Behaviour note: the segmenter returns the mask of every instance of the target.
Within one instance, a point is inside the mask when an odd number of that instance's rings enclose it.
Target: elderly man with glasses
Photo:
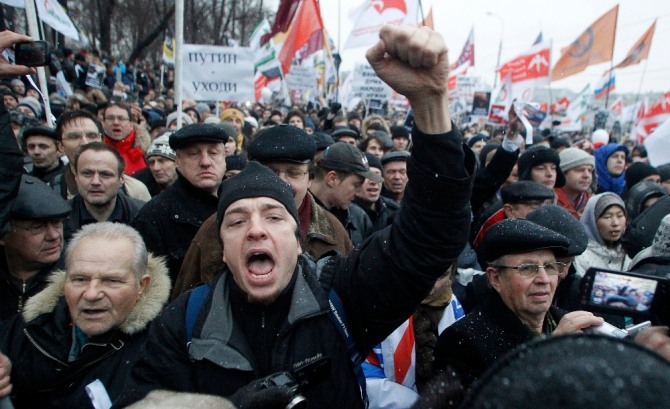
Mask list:
[[[27,300],[44,289],[48,283],[47,279],[51,271],[62,266],[61,255],[64,247],[63,228],[63,221],[71,212],[70,207],[60,195],[34,176],[23,175],[17,196],[11,207],[9,231],[0,238],[0,322],[21,312]]]
[[[603,319],[585,311],[575,311],[568,313],[551,305],[560,275],[566,265],[556,259],[567,253],[570,245],[569,238],[525,219],[506,219],[492,226],[486,233],[478,249],[479,255],[489,263],[485,273],[492,288],[485,304],[469,313],[462,319],[446,329],[439,337],[435,351],[436,370],[451,368],[466,388],[499,358],[516,347],[541,335],[558,335],[574,333],[586,328],[603,324]]]

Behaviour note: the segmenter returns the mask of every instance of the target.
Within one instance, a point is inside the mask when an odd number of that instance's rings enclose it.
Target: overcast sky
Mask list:
[[[470,72],[483,77],[486,82],[492,84],[501,33],[503,38],[501,62],[505,62],[530,47],[539,32],[543,32],[545,40],[553,40],[552,67],[560,56],[560,49],[570,44],[594,21],[617,4],[615,0],[572,0],[550,1],[534,0],[422,0],[425,14],[432,3],[435,29],[443,34],[450,50],[450,60],[456,60],[473,25],[475,33],[475,68]],[[620,3],[614,54],[614,65],[622,60],[632,46],[654,21],[658,19],[644,78],[642,79],[645,62],[617,71],[616,92],[638,92],[642,80],[642,92],[655,91],[670,91],[670,53],[667,49],[670,42],[670,0],[624,0]],[[320,0],[323,21],[332,39],[344,45],[353,23],[348,17],[349,11],[362,4],[364,0]],[[569,88],[577,93],[589,82],[595,84],[609,66],[609,62],[590,67],[582,73],[552,83],[552,88]],[[364,58],[365,48],[342,50],[343,70],[351,70],[356,61]],[[500,17],[488,16],[487,12],[492,13]]]

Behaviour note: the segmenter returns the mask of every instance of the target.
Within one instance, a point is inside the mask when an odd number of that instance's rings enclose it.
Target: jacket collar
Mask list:
[[[164,257],[156,257],[150,254],[147,271],[150,277],[150,282],[143,292],[135,307],[123,323],[119,326],[119,330],[125,334],[132,335],[145,329],[150,322],[159,315],[168,299],[171,285],[167,267]],[[65,270],[56,270],[49,278],[50,283],[45,289],[28,300],[23,311],[23,317],[26,322],[30,322],[42,314],[53,312],[64,295],[64,286],[66,274]]]

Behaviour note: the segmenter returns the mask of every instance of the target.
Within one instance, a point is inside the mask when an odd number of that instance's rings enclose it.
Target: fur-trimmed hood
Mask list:
[[[168,299],[170,292],[171,284],[167,267],[164,257],[156,257],[149,253],[147,273],[150,277],[150,282],[145,289],[134,309],[120,326],[121,332],[132,335],[145,329],[149,323],[159,315]],[[64,294],[64,286],[66,274],[65,270],[57,270],[50,275],[48,287],[28,300],[23,311],[24,321],[29,322],[41,315],[53,311]]]
[[[144,153],[148,150],[151,144],[151,136],[145,127],[139,125],[133,124],[133,128],[135,131],[135,141],[133,147],[139,147]]]

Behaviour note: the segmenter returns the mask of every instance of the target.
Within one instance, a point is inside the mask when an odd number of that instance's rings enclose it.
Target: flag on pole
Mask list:
[[[273,37],[278,33],[282,33],[287,31],[294,17],[296,11],[301,0],[281,0],[275,19],[274,23],[270,31],[262,36],[260,44],[265,45]]]
[[[350,20],[354,21],[354,26],[343,48],[344,49],[373,46],[378,40],[378,34],[381,28],[387,24],[391,24],[400,26],[407,25],[417,25],[419,19],[419,15],[418,11],[419,7],[418,0],[364,0],[360,6],[350,11],[348,16]]]
[[[261,100],[262,89],[268,86],[268,84],[274,80],[281,78],[281,69],[278,61],[276,57],[276,51],[272,41],[262,44],[262,39],[264,35],[271,32],[271,28],[268,20],[264,18],[254,30],[251,35],[249,45],[254,55],[255,87],[255,95],[257,100]]]
[[[590,84],[587,84],[583,90],[571,101],[569,106],[566,111],[566,117],[570,119],[571,123],[576,123],[582,119],[587,113],[590,107],[590,104],[592,93]]]
[[[80,39],[78,31],[71,19],[70,19],[62,5],[56,0],[42,0],[40,1],[36,1],[37,10],[39,17],[43,22],[62,34],[77,41]]]
[[[612,104],[609,108],[609,110],[616,114],[617,117],[621,117],[623,112],[623,98],[620,96]]]
[[[570,102],[568,98],[564,96],[558,101],[550,105],[550,113],[553,114],[559,113],[563,113],[566,111],[570,104]]]
[[[175,39],[173,35],[171,30],[169,28],[165,30],[165,35],[163,44],[163,48],[162,61],[167,64],[174,65],[175,61],[175,57],[174,53],[175,47]]]
[[[469,66],[475,66],[474,54],[475,56],[474,41],[474,27],[472,27],[468,37],[459,57],[457,61],[451,65],[452,68],[461,66],[466,63],[469,63]]]
[[[635,124],[635,128],[631,135],[639,142],[643,142],[648,137],[652,131],[665,121],[670,119],[670,92],[666,92],[661,99],[640,113],[638,113],[638,119]]]
[[[316,51],[323,49],[324,45],[324,33],[322,20],[319,7],[315,0],[303,0],[300,5],[288,30],[287,35],[278,58],[281,64],[282,70],[285,74],[289,72],[292,61],[300,50],[300,58],[305,58]]]
[[[511,98],[516,100],[530,102],[533,98],[535,89],[538,87],[548,86],[550,82],[551,41],[536,44],[528,50],[502,65],[500,69],[500,80],[504,79],[510,73],[512,86],[511,93]]]
[[[598,84],[595,89],[594,93],[595,99],[599,99],[603,98],[609,94],[609,93],[615,89],[615,84],[616,76],[614,70],[608,71],[605,74],[600,80]]]
[[[495,124],[505,124],[509,121],[508,114],[509,109],[511,106],[513,101],[512,96],[512,73],[510,69],[492,93],[491,98],[491,105],[490,105],[488,122]]]
[[[587,66],[612,60],[617,20],[618,10],[618,4],[602,16],[592,24],[571,44],[562,50],[562,54],[559,60],[553,68],[552,80],[559,80],[583,71],[585,70]]]
[[[652,40],[655,30],[656,21],[655,21],[643,35],[633,46],[629,51],[625,58],[615,68],[621,68],[637,64],[648,57],[649,52]]]

